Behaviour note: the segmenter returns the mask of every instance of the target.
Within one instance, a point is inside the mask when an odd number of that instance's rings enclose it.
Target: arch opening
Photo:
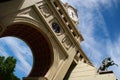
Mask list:
[[[35,26],[26,24],[14,24],[9,26],[8,26],[4,32],[0,35],[0,37],[10,36],[14,36],[19,38],[26,42],[28,44],[32,51],[33,57],[33,66],[31,71],[29,75],[27,76],[30,77],[40,77],[45,76],[45,75],[48,71],[52,64],[53,60],[52,47],[51,49],[50,42],[46,38],[37,27],[36,29]]]
[[[0,56],[4,56],[6,58],[10,56],[15,58],[17,62],[16,61],[16,66],[14,70],[16,70],[14,72],[15,76],[16,76],[22,80],[22,76],[23,77],[29,76],[28,75],[30,72],[32,68],[33,64],[33,58],[31,50],[27,44],[22,40],[16,37],[7,36],[5,37],[0,38]]]

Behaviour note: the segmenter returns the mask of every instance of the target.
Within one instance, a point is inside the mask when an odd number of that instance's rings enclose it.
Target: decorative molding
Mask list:
[[[62,42],[64,46],[68,51],[70,47],[71,47],[72,43],[70,39],[69,40],[69,36],[68,38],[67,36],[63,38]]]
[[[33,7],[28,7],[30,8],[27,8],[23,10],[19,13],[18,12],[17,17],[20,18],[20,17],[23,18],[29,18],[38,22],[39,22],[40,19],[39,18],[37,13]]]
[[[23,10],[19,13],[18,12],[18,16],[23,15],[30,15],[31,11],[32,11],[32,7],[28,8],[27,8]]]

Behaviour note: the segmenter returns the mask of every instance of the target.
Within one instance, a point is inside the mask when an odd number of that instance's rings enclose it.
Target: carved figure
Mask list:
[[[113,62],[115,61],[111,60],[111,57],[107,57],[109,58],[105,58],[102,62],[102,64],[99,68],[97,72],[102,71],[107,71],[107,69],[109,66],[113,66],[114,65],[119,66],[115,63]]]

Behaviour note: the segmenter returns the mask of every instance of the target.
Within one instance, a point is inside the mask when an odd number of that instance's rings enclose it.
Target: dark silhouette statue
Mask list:
[[[111,57],[107,57],[109,58],[105,58],[102,62],[102,65],[99,67],[97,72],[103,71],[107,71],[107,69],[109,66],[113,66],[114,65],[119,66],[115,63],[113,62],[115,61],[111,60]]]

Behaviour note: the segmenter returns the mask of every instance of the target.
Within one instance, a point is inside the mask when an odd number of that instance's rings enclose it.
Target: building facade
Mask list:
[[[14,36],[19,38],[23,40],[28,44],[31,49],[33,54],[34,62],[32,69],[28,77],[22,78],[25,80],[107,80],[116,80],[116,76],[112,73],[108,74],[102,74],[97,73],[97,69],[95,68],[87,57],[82,50],[80,46],[80,42],[84,40],[81,34],[78,30],[77,27],[78,23],[78,19],[77,10],[75,9],[71,6],[67,4],[63,4],[60,0],[5,0],[0,2],[0,37],[10,36]]]

